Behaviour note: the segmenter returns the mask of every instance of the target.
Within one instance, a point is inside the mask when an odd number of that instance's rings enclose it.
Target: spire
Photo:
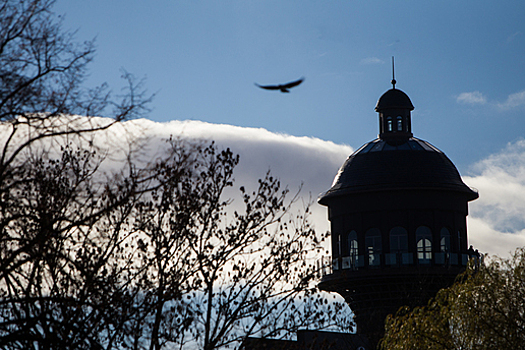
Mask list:
[[[394,56],[392,56],[392,79],[391,81],[393,88],[384,93],[377,102],[375,109],[379,114],[379,136],[381,139],[388,140],[392,142],[404,142],[413,136],[411,129],[411,117],[410,113],[414,108],[409,98],[402,90],[396,89]]]
[[[395,79],[395,73],[394,60],[394,56],[392,56],[392,78],[391,82],[393,86],[393,89],[395,89],[396,80]]]

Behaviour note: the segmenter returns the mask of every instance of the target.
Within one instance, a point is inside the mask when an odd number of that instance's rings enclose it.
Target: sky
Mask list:
[[[469,230],[472,242],[483,251],[502,255],[525,243],[525,77],[525,1],[284,1],[218,1],[58,0],[53,10],[64,19],[64,29],[77,30],[76,37],[79,41],[96,38],[97,53],[85,85],[94,86],[107,82],[117,94],[123,82],[120,78],[122,69],[146,80],[148,91],[155,94],[151,111],[141,123],[150,125],[157,135],[165,135],[167,131],[206,135],[226,146],[235,145],[242,158],[238,179],[247,181],[261,175],[269,168],[293,188],[304,182],[303,193],[311,193],[314,198],[329,187],[339,167],[353,150],[378,136],[378,119],[374,107],[379,97],[392,86],[391,56],[395,56],[396,87],[407,93],[416,109],[412,112],[412,130],[415,136],[428,141],[443,151],[454,162],[467,184],[479,190],[480,198],[470,205]],[[305,81],[288,94],[260,89],[254,85],[282,83],[304,77]],[[320,207],[316,226],[327,225],[325,208]]]

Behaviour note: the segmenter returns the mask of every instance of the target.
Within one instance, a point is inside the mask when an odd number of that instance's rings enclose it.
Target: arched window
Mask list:
[[[451,250],[451,235],[449,230],[445,227],[443,227],[440,232],[440,251],[445,253],[449,253]]]
[[[341,244],[340,239],[341,241],[341,236],[340,234],[336,232],[337,233],[332,233],[332,256],[337,257],[341,256]]]
[[[422,263],[428,263],[432,258],[432,232],[428,227],[424,226],[419,226],[416,231],[416,238],[417,246],[418,260]]]
[[[358,249],[357,232],[354,230],[353,230],[349,233],[348,237],[349,253],[349,255],[352,257],[357,257],[358,253]]]
[[[393,130],[393,124],[392,117],[388,116],[390,117],[387,117],[387,131],[392,132]]]
[[[411,263],[411,260],[407,253],[408,253],[408,236],[407,231],[404,227],[396,226],[390,230],[389,234],[390,248],[390,253],[385,255],[385,263],[388,265],[396,265],[407,264]]]
[[[405,228],[397,226],[391,229],[390,234],[390,253],[404,253],[408,252],[408,236],[407,231]]]
[[[466,247],[466,246],[464,247],[465,244],[464,241],[461,228],[457,232],[458,250],[456,250],[460,253],[462,253],[466,252]]]
[[[403,129],[402,116],[397,116],[397,131],[402,131]]]
[[[365,243],[368,255],[368,260],[369,266],[380,266],[380,257],[382,250],[381,233],[378,228],[370,228],[365,234]]]

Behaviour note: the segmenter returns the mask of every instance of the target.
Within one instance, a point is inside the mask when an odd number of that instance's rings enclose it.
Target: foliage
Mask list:
[[[390,316],[386,323],[386,334],[381,343],[382,349],[523,349],[525,342],[525,307],[523,301],[525,297],[525,248],[519,248],[510,259],[493,258],[477,267],[472,264],[452,287],[441,290],[433,300],[425,307],[419,307],[412,310],[401,309],[395,317]]]

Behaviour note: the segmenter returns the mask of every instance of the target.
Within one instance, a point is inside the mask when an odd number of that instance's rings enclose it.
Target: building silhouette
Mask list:
[[[322,277],[318,286],[322,290],[339,293],[354,311],[357,328],[357,334],[331,333],[305,330],[298,333],[298,341],[287,341],[249,338],[243,349],[289,349],[374,350],[383,335],[386,315],[394,314],[403,306],[423,306],[441,289],[452,285],[458,274],[464,271],[469,259],[466,218],[468,214],[468,202],[478,198],[478,194],[463,182],[457,169],[445,154],[428,142],[412,136],[411,113],[414,107],[409,97],[402,91],[395,88],[396,80],[392,80],[393,87],[380,97],[375,108],[379,115],[379,137],[367,143],[350,155],[338,172],[331,188],[319,197],[318,202],[327,207],[331,228],[332,255],[329,264],[321,264]]]
[[[350,155],[339,171],[331,188],[320,196],[318,202],[328,208],[328,214],[331,225],[331,240],[332,246],[331,271],[323,276],[319,286],[323,290],[336,292],[344,298],[354,312],[357,325],[357,336],[367,340],[367,349],[373,349],[383,334],[385,317],[405,305],[412,307],[425,304],[440,289],[451,285],[468,263],[467,223],[468,202],[478,198],[478,193],[464,184],[457,169],[444,153],[429,143],[413,136],[411,124],[411,112],[414,107],[409,97],[396,87],[393,79],[393,87],[380,97],[375,108],[379,115],[379,134],[377,139],[367,143]]]

